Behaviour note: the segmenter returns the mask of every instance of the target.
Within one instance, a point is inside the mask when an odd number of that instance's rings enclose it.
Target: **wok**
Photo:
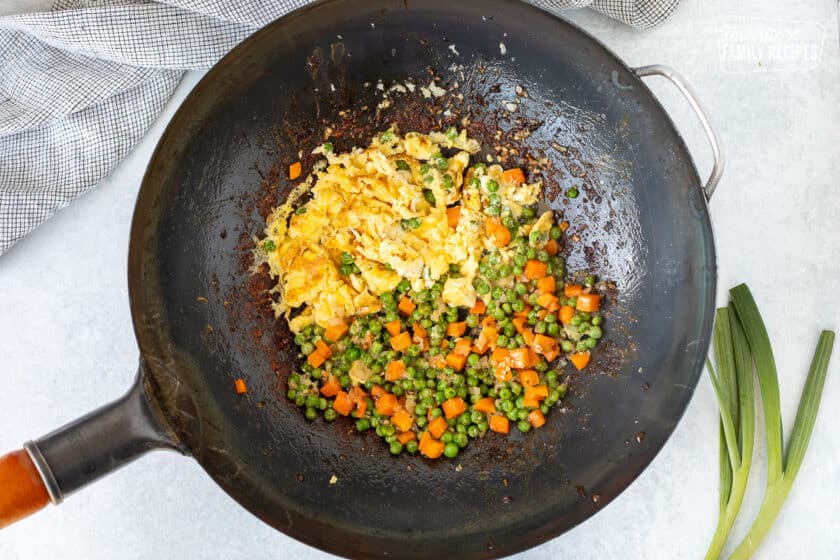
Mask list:
[[[479,558],[511,554],[557,536],[604,508],[644,470],[668,439],[692,396],[710,341],[716,281],[715,253],[707,204],[723,168],[718,143],[694,95],[676,73],[664,67],[629,68],[602,45],[572,24],[526,4],[507,0],[461,1],[332,0],[307,5],[257,32],[220,61],[195,88],[167,127],[149,164],[136,205],[131,232],[128,273],[132,316],[140,352],[139,374],[126,396],[6,456],[0,463],[0,526],[55,502],[152,449],[170,449],[193,457],[226,493],[266,523],[310,545],[344,556],[417,558],[442,555]],[[571,390],[562,411],[549,414],[547,426],[526,436],[493,434],[467,447],[455,461],[391,456],[373,433],[356,434],[349,420],[309,422],[285,396],[285,378],[301,362],[284,322],[270,315],[267,277],[251,270],[250,247],[263,226],[266,208],[282,201],[292,186],[284,167],[303,156],[304,176],[314,162],[308,154],[330,127],[337,150],[368,144],[371,136],[394,122],[405,132],[463,122],[489,153],[496,153],[497,129],[509,140],[508,165],[547,160],[545,204],[570,221],[569,270],[588,270],[614,283],[602,341],[586,374],[567,373]],[[712,176],[703,185],[682,138],[641,77],[665,75],[685,93],[709,135],[716,158]],[[434,79],[448,94],[424,99],[422,87]],[[387,91],[394,82],[415,84],[414,92]],[[248,395],[234,393],[233,379],[246,379]],[[572,201],[562,194],[574,184],[582,196]],[[387,92],[391,107],[381,106]]]

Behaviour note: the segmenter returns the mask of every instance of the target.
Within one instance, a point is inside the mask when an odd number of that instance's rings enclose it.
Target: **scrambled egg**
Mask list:
[[[491,246],[485,235],[485,209],[491,195],[485,188],[492,179],[500,186],[495,194],[518,216],[522,206],[536,203],[542,184],[507,185],[500,165],[467,169],[471,155],[481,150],[476,141],[452,129],[447,133],[434,132],[428,135],[412,132],[401,137],[389,130],[373,140],[369,147],[337,155],[324,145],[313,151],[326,157],[326,163],[293,192],[286,204],[273,210],[267,221],[266,236],[257,246],[258,262],[266,262],[278,283],[279,302],[275,306],[276,314],[289,316],[293,308],[306,307],[288,323],[294,333],[313,323],[326,328],[337,321],[378,311],[381,307],[379,295],[394,290],[401,279],[407,279],[415,291],[430,287],[450,270],[450,265],[459,266],[459,274],[446,278],[441,299],[451,306],[472,306],[477,298],[473,284],[483,250]],[[455,227],[451,228],[446,209],[460,204],[460,216]],[[312,200],[294,210],[305,189],[311,190]],[[341,267],[352,260],[352,274]],[[445,149],[450,157],[440,154]]]

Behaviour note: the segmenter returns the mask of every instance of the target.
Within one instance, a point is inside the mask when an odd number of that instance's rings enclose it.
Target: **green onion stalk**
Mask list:
[[[720,484],[721,488],[718,524],[706,555],[707,559],[719,558],[742,504],[752,459],[755,429],[755,414],[753,366],[758,379],[764,415],[767,444],[768,468],[767,484],[762,505],[750,529],[730,558],[739,560],[751,557],[769,531],[787,496],[799,471],[808,446],[819,407],[835,336],[832,331],[823,331],[820,336],[803,391],[786,455],[784,451],[777,370],[767,331],[752,294],[744,283],[730,290],[731,302],[727,308],[718,309],[714,334],[717,365],[717,373],[708,360],[707,367],[720,410]]]

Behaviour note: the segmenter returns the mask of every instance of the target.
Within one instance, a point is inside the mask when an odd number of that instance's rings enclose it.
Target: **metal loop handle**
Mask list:
[[[639,78],[657,75],[666,78],[674,84],[687,100],[697,116],[708,138],[712,151],[714,163],[711,173],[703,189],[707,200],[710,200],[723,173],[725,166],[725,161],[718,135],[715,131],[703,106],[694,91],[684,78],[673,69],[664,65],[651,65],[633,69],[635,73]]]

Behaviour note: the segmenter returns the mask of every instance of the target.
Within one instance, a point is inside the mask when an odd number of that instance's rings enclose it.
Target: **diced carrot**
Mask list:
[[[511,237],[510,231],[504,226],[501,218],[497,217],[490,217],[485,220],[485,233],[491,241],[494,246],[500,248],[505,247],[510,243]]]
[[[387,393],[384,388],[379,385],[373,385],[370,391],[371,396],[375,398],[379,397]]]
[[[316,349],[307,357],[307,361],[312,368],[317,368],[321,366],[327,359],[327,357]]]
[[[323,384],[320,390],[321,394],[327,397],[334,397],[341,389],[338,379],[335,375],[329,374],[326,380]]]
[[[528,367],[533,368],[539,365],[540,361],[539,357],[536,352],[532,348],[528,348],[529,359],[529,363]]]
[[[481,323],[480,323],[482,327],[490,326],[492,327],[496,327],[496,321],[494,317],[489,315],[482,319]]]
[[[447,419],[454,418],[464,413],[467,409],[467,403],[460,397],[453,397],[443,402],[441,406]]]
[[[538,312],[538,316],[539,320],[544,320],[547,315],[548,315],[548,311],[546,309],[542,309]]]
[[[543,351],[543,355],[546,359],[546,360],[550,362],[557,358],[560,354],[560,348],[558,344],[557,344]]]
[[[243,378],[236,379],[234,384],[235,386],[235,392],[238,394],[243,394],[247,393],[248,389],[246,383]]]
[[[530,423],[532,427],[537,428],[542,427],[545,423],[545,418],[543,414],[540,409],[535,409],[529,413],[526,419]]]
[[[518,318],[521,317],[527,318],[531,310],[530,306],[526,305],[526,306],[523,310],[523,311],[513,313],[513,316]]]
[[[489,426],[490,430],[495,432],[504,434],[508,434],[510,429],[510,423],[507,417],[499,415],[491,415],[489,418]]]
[[[467,356],[453,352],[450,352],[446,357],[446,363],[457,371],[461,371],[466,364]]]
[[[560,306],[558,298],[554,295],[550,293],[544,293],[539,295],[537,299],[537,303],[544,308],[549,312],[554,312],[558,310]]]
[[[404,410],[398,410],[391,418],[391,422],[398,430],[402,432],[406,432],[410,430],[414,420],[411,414]]]
[[[539,408],[539,402],[548,396],[548,390],[546,385],[538,385],[532,387],[526,388],[523,398],[523,406],[530,408]]]
[[[410,315],[417,307],[415,303],[407,296],[403,295],[400,300],[398,308],[400,312],[406,315]]]
[[[398,404],[397,397],[390,393],[385,393],[377,398],[375,404],[377,412],[381,415],[386,416],[391,416],[398,410]]]
[[[537,398],[541,400],[548,397],[549,393],[548,385],[541,384],[543,385],[537,385],[531,388],[534,394]]]
[[[415,337],[424,338],[428,336],[427,330],[419,323],[414,323],[412,327],[413,331]]]
[[[502,383],[513,380],[513,376],[510,365],[506,362],[502,362],[495,365],[494,372],[495,378],[497,382]]]
[[[503,180],[507,183],[512,186],[518,186],[525,182],[525,177],[523,172],[521,168],[513,168],[503,172]]]
[[[473,406],[474,410],[483,413],[492,413],[496,411],[494,399],[490,397],[485,397],[478,400]]]
[[[551,256],[556,256],[559,251],[559,245],[557,241],[551,238],[544,246],[544,250]]]
[[[327,358],[332,357],[332,351],[328,345],[321,340],[317,340],[316,345],[315,351],[320,353]]]
[[[414,335],[412,339],[414,343],[418,345],[421,351],[425,351],[429,349],[430,345],[427,330],[418,323],[413,324],[413,331]]]
[[[541,403],[532,396],[531,397],[525,396],[522,401],[523,407],[534,409],[538,409]]]
[[[496,339],[498,336],[498,330],[493,326],[488,325],[483,327],[475,343],[474,348],[477,353],[483,354],[494,344]]]
[[[524,275],[529,279],[539,279],[545,277],[547,273],[547,267],[546,263],[533,259],[527,261],[524,270]]]
[[[447,336],[456,337],[463,336],[467,329],[466,320],[461,322],[453,322],[448,324],[446,332]]]
[[[388,363],[386,367],[386,372],[385,379],[388,381],[393,381],[401,379],[405,376],[406,368],[405,363],[401,360],[396,360]]]
[[[539,376],[535,370],[527,369],[529,370],[521,370],[519,373],[519,380],[520,384],[527,388],[527,387],[531,387],[539,384]]]
[[[349,415],[353,407],[353,403],[349,394],[343,391],[339,391],[336,395],[332,407],[337,413],[343,416]]]
[[[524,317],[516,317],[511,321],[515,328],[518,333],[521,333],[528,328],[526,326],[528,320]]]
[[[587,352],[578,352],[570,355],[570,360],[577,370],[581,371],[587,366],[590,360],[590,354]]]
[[[521,347],[510,350],[508,363],[513,368],[522,369],[530,367],[530,360],[529,349],[526,347]]]
[[[336,342],[341,339],[348,330],[348,325],[344,321],[339,319],[327,328],[324,333],[324,338],[333,342]]]
[[[538,280],[537,288],[540,292],[545,293],[554,294],[556,287],[555,278],[552,276],[546,276]]]
[[[386,330],[393,336],[397,336],[400,332],[401,328],[401,324],[399,320],[395,320],[387,323],[385,325]]]
[[[460,204],[446,209],[448,226],[452,228],[457,228],[460,218],[461,208]]]
[[[428,364],[435,368],[440,369],[444,368],[447,365],[445,357],[441,354],[436,355],[432,356],[428,359]]]
[[[468,338],[459,338],[456,342],[454,347],[452,353],[464,356],[465,357],[469,356],[472,348],[472,341]]]
[[[480,299],[476,299],[476,301],[472,308],[469,309],[469,313],[478,315],[482,314],[486,312],[486,304]]]
[[[577,302],[576,306],[577,310],[585,312],[597,312],[600,307],[600,295],[589,293],[581,293],[577,298]]]
[[[524,329],[521,334],[527,346],[533,345],[535,336],[534,332],[530,329]]]
[[[582,292],[582,285],[575,285],[567,284],[564,288],[564,297],[570,298],[579,296]]]
[[[390,340],[391,345],[394,350],[400,352],[405,350],[412,345],[412,341],[411,337],[408,332],[403,332],[395,336],[392,336]]]
[[[566,325],[571,323],[571,321],[574,316],[575,309],[567,305],[562,305],[559,311],[559,318],[561,323]]]
[[[405,431],[397,436],[397,440],[404,445],[408,442],[416,439],[416,434],[412,431]]]
[[[362,399],[356,402],[356,411],[355,415],[357,418],[361,418],[365,417],[367,410],[368,405],[366,400]]]
[[[434,438],[438,439],[447,431],[448,425],[446,421],[443,416],[439,416],[428,423],[428,430]]]
[[[294,180],[301,176],[302,171],[302,167],[301,162],[298,161],[290,165],[288,170],[290,180]]]
[[[556,339],[542,334],[536,334],[534,340],[534,349],[539,353],[544,353],[545,350],[557,345]]]
[[[445,445],[444,443],[438,440],[434,439],[429,439],[425,445],[421,448],[419,448],[422,454],[431,459],[436,459],[440,457],[443,453]]]
[[[500,363],[508,363],[510,359],[510,351],[506,348],[497,348],[492,351],[491,357],[491,361],[497,364]]]
[[[354,402],[356,409],[355,417],[360,418],[365,416],[367,409],[367,401],[365,397],[367,396],[364,390],[359,386],[354,386],[350,391],[351,400]]]
[[[566,221],[562,221],[558,226],[560,229],[560,230],[564,232],[568,230],[570,224]]]

